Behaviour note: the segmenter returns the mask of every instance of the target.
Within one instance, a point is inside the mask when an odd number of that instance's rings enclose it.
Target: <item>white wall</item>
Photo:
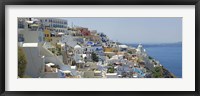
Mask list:
[[[39,36],[42,40],[43,36],[43,35],[42,31],[29,31],[24,29],[20,30],[22,29],[18,30],[20,34],[23,34],[24,39],[24,43],[37,43],[39,40]]]

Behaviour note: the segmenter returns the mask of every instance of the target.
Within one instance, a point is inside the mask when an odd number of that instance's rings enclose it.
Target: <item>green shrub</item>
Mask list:
[[[109,67],[107,71],[107,73],[114,73],[114,71],[115,71],[113,66],[111,67]]]
[[[152,74],[153,78],[163,78],[163,68],[161,67],[156,67],[152,70]]]
[[[99,61],[99,57],[95,54],[97,53],[92,52],[91,57],[94,62],[98,62]]]
[[[132,51],[128,50],[129,55],[130,54],[133,54]]]
[[[19,47],[18,50],[18,76],[21,78],[25,77],[24,76],[26,66],[27,62],[26,57],[22,48]]]
[[[154,58],[150,56],[149,55],[149,59],[153,60],[152,59]]]

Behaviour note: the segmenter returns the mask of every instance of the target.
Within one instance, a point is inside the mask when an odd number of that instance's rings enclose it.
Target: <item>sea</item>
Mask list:
[[[182,78],[182,43],[178,42],[180,43],[163,44],[142,44],[144,49],[146,50],[147,54],[160,62],[164,67],[165,68],[172,73],[178,78]],[[129,46],[136,47],[139,45],[137,44],[128,44]]]

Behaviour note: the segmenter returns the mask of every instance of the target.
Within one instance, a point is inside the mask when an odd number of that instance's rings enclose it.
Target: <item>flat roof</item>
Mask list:
[[[23,45],[21,46],[26,47],[38,47],[38,43],[23,43]]]

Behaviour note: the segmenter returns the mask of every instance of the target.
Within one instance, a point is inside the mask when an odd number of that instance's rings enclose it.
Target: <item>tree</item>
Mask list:
[[[18,75],[20,78],[24,77],[25,70],[27,62],[26,57],[22,48],[18,47]]]
[[[97,53],[92,52],[91,57],[94,62],[98,62],[99,61],[99,57],[95,54]]]
[[[87,62],[87,57],[84,57],[84,60],[86,64]]]
[[[72,66],[75,66],[76,65],[76,61],[74,59],[72,62]]]
[[[150,56],[149,55],[149,59],[153,60],[152,59],[154,58]]]
[[[109,55],[106,56],[110,59],[112,57]]]
[[[129,54],[133,54],[133,52],[129,50],[128,51]]]

